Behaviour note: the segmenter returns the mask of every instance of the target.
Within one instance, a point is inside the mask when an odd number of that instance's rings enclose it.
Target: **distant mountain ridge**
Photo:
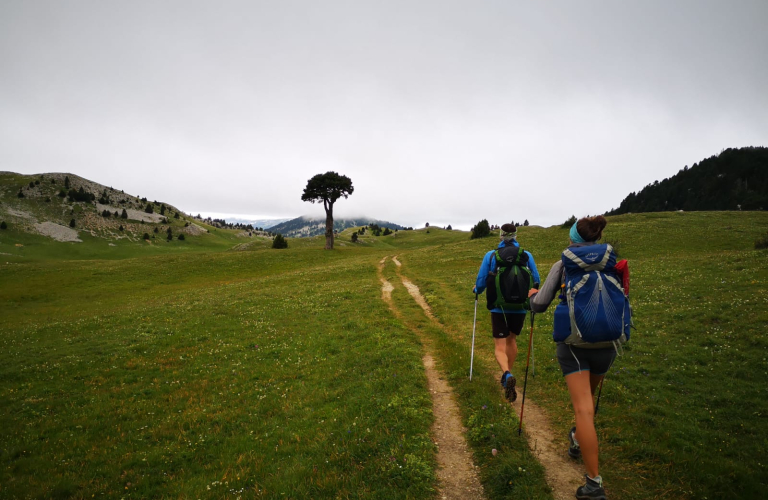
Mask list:
[[[671,211],[675,210],[696,211],[731,210],[764,210],[768,208],[768,147],[745,147],[738,149],[729,148],[688,168],[687,166],[672,177],[648,185],[637,193],[632,192],[622,201],[619,207],[606,213],[606,215],[616,215],[628,213]]]
[[[259,228],[268,229],[279,224],[289,221],[293,219],[249,219],[240,217],[242,218],[226,218],[227,222],[236,224],[251,225],[255,228]]]
[[[325,234],[325,218],[312,218],[303,216],[271,227],[270,232],[275,233],[279,233],[286,237],[307,237],[321,235]],[[341,231],[345,229],[376,224],[382,228],[389,228],[392,230],[402,230],[406,227],[390,222],[367,218],[334,218],[334,230]]]

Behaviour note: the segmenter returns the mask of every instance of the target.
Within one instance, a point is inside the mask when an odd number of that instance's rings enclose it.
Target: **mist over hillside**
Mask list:
[[[270,230],[273,233],[279,233],[287,237],[307,237],[325,234],[325,218],[315,218],[303,216],[271,227]],[[382,228],[388,228],[392,230],[399,230],[406,229],[405,227],[391,222],[362,217],[360,218],[334,218],[334,230],[341,231],[345,229],[376,224]]]
[[[284,218],[280,219],[258,219],[239,217],[225,217],[226,221],[229,223],[246,225],[250,225],[255,228],[259,228],[268,229],[273,227],[279,224],[292,220]]]

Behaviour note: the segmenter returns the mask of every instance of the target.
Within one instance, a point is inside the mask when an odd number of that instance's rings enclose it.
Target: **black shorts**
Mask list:
[[[583,371],[588,371],[592,374],[597,375],[605,375],[610,368],[617,354],[614,347],[598,348],[598,349],[574,347],[563,343],[558,343],[556,349],[557,358],[564,376]]]
[[[517,336],[521,333],[526,316],[526,314],[520,313],[499,313],[491,312],[492,333],[494,338],[506,338],[513,334]]]

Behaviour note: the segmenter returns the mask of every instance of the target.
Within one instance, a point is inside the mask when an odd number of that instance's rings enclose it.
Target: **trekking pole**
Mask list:
[[[475,295],[476,295],[475,301],[474,312],[473,326],[472,339],[471,358],[470,369],[469,380],[472,381],[473,363],[474,351],[475,335],[476,321],[477,313],[478,295],[476,291]]]
[[[605,376],[601,379],[600,383],[598,396],[594,411],[594,415],[596,416],[598,412],[599,408],[599,404],[603,385],[604,380]]]
[[[532,348],[532,344],[534,324],[534,317],[535,313],[531,312],[531,316],[530,320],[531,326],[529,340],[528,352],[527,359],[525,375],[523,393],[521,405],[521,410],[519,422],[518,436],[520,436],[522,431],[523,414],[524,410],[524,405],[526,393],[528,373],[528,363],[530,360],[530,356]]]
[[[535,377],[535,350],[534,345],[535,344],[531,343],[531,361],[532,377],[536,378]]]

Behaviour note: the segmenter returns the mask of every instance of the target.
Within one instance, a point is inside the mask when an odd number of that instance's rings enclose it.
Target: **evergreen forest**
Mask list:
[[[738,149],[729,148],[690,167],[686,166],[675,175],[660,182],[656,181],[636,193],[632,192],[623,200],[618,208],[609,211],[606,215],[616,215],[630,213],[672,211],[753,210],[765,210],[768,206],[768,147],[745,147]]]

